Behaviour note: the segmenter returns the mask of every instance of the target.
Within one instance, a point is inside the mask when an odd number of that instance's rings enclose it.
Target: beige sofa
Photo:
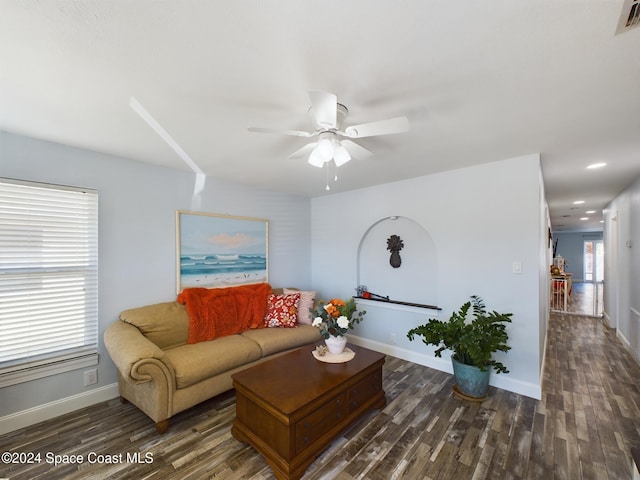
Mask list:
[[[247,330],[243,332],[193,344],[188,344],[189,318],[186,307],[178,302],[166,302],[128,310],[121,313],[118,320],[108,327],[104,335],[105,345],[118,370],[120,397],[131,402],[153,419],[160,434],[168,429],[170,417],[201,402],[232,388],[231,375],[246,368],[299,347],[323,340],[317,328],[304,324],[299,325],[295,328],[264,328]]]

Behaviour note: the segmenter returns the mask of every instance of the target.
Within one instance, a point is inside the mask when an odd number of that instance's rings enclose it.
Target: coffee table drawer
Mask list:
[[[302,451],[331,429],[334,426],[345,418],[347,414],[347,409],[346,394],[344,393],[335,397],[312,413],[307,416],[296,423],[295,435],[296,441],[296,452],[298,453]]]
[[[381,368],[370,376],[364,379],[352,387],[348,391],[348,412],[350,413],[358,409],[362,405],[373,397],[377,393],[382,391],[382,375]]]

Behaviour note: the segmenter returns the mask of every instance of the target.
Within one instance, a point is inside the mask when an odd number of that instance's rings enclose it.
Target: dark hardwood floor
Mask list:
[[[640,446],[640,367],[601,320],[577,315],[553,315],[550,325],[541,402],[491,387],[489,398],[481,404],[463,401],[453,396],[451,375],[388,356],[383,373],[388,404],[384,409],[366,416],[340,437],[309,467],[304,479],[545,479],[632,479],[630,448]],[[250,447],[235,440],[229,432],[235,409],[235,393],[229,392],[174,417],[166,435],[157,435],[152,421],[133,406],[113,400],[1,436],[0,452],[41,453],[40,462],[23,465],[0,464],[0,478],[21,479],[107,479],[274,479],[263,459]],[[67,455],[82,455],[82,462],[77,464]],[[55,454],[62,463],[54,467]]]

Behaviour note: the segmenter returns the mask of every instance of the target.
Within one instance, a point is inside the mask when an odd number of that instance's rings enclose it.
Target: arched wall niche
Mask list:
[[[417,222],[407,217],[395,216],[380,219],[367,229],[359,242],[357,262],[357,284],[366,286],[368,291],[398,301],[437,305],[437,258],[435,245],[428,231]],[[393,268],[390,264],[391,252],[387,250],[387,239],[392,235],[398,235],[405,245],[400,252],[402,262],[400,268]]]

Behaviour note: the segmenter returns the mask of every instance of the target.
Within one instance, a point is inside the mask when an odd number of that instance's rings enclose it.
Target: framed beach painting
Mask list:
[[[214,288],[255,283],[268,282],[268,221],[265,219],[214,214],[177,210],[176,215],[177,269],[177,290],[179,294],[184,288],[195,287]]]

